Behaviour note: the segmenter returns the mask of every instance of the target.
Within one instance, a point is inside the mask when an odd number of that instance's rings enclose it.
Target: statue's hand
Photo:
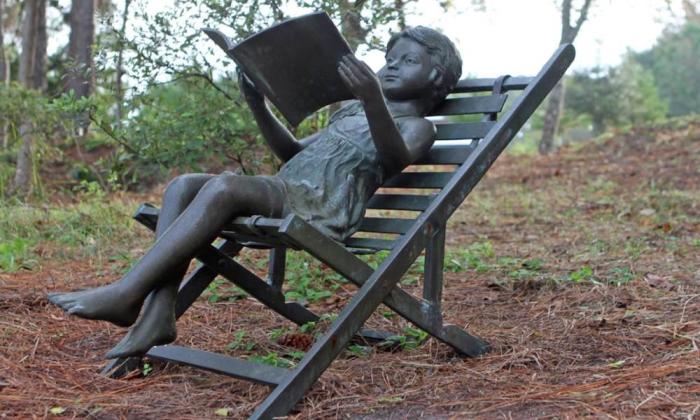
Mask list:
[[[237,71],[238,81],[239,88],[244,96],[247,102],[250,103],[264,102],[264,96],[255,86],[252,82],[239,67],[236,71]]]
[[[356,98],[365,103],[374,100],[378,100],[382,98],[382,93],[380,81],[368,65],[353,55],[350,54],[343,57],[338,67],[338,71],[341,78],[346,85]]]

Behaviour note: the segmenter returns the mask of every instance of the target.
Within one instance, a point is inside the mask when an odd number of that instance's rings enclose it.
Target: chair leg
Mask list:
[[[275,247],[269,251],[269,259],[267,283],[280,292],[285,279],[286,257],[286,247]]]
[[[430,239],[426,248],[425,262],[424,281],[423,295],[424,299],[428,301],[439,309],[441,304],[443,283],[443,272],[445,249],[445,227],[443,226],[436,230]]]
[[[426,300],[418,300],[405,291],[398,287],[393,287],[384,299],[384,303],[403,317],[441,341],[451,346],[459,352],[471,357],[475,357],[486,353],[489,349],[488,344],[458,327],[451,325],[443,325],[441,313],[438,306],[433,304]],[[286,226],[279,231],[299,244],[311,254],[357,285],[363,287],[366,282],[373,274],[374,270],[364,262],[337,243],[323,235],[315,229],[299,218],[295,218]],[[396,256],[390,263],[394,269],[400,264],[409,264],[416,260],[414,255],[410,261],[398,261]],[[397,270],[393,274],[399,278],[406,272]],[[430,242],[434,235],[425,239]]]

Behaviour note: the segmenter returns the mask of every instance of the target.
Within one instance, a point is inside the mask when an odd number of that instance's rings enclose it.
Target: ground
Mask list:
[[[490,342],[494,350],[479,359],[460,358],[449,347],[423,336],[384,308],[371,317],[370,326],[396,331],[402,337],[392,349],[353,347],[329,368],[297,407],[291,418],[425,418],[638,417],[692,418],[700,415],[700,190],[700,124],[677,122],[670,125],[617,134],[582,147],[568,147],[549,157],[521,157],[505,154],[450,221],[444,306],[445,318]],[[51,241],[32,245],[33,263],[0,275],[0,416],[14,418],[57,416],[109,418],[193,418],[246,417],[267,394],[270,388],[183,367],[149,362],[125,379],[113,380],[99,375],[103,353],[118,341],[124,331],[104,323],[74,319],[47,303],[46,292],[92,286],[114,280],[148,243],[146,230],[123,222],[140,233],[125,238],[129,251],[107,256],[89,240],[75,253]],[[234,290],[219,283],[179,321],[179,344],[263,359],[270,363],[288,363],[300,354],[291,345],[303,348],[312,331],[300,331]],[[308,286],[300,291],[315,311],[337,313],[354,289],[334,278],[332,296]],[[312,284],[322,284],[329,271],[316,266],[309,268]],[[420,278],[408,275],[402,287],[419,294]],[[143,197],[120,196],[125,209]],[[258,253],[245,257],[255,267],[261,265]],[[310,267],[295,261],[297,271]],[[105,236],[119,237],[121,229]]]

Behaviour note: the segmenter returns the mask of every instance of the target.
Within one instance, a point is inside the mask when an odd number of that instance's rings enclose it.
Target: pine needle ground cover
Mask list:
[[[700,415],[700,177],[700,123],[676,122],[670,125],[634,130],[579,147],[568,147],[549,157],[503,156],[450,222],[444,297],[445,319],[489,340],[494,350],[480,359],[463,359],[383,308],[372,316],[368,326],[396,333],[380,346],[354,344],[320,379],[291,418],[360,418],[571,417],[588,416],[685,418]],[[110,418],[214,418],[247,416],[269,391],[266,387],[188,368],[147,361],[126,379],[115,380],[99,376],[103,354],[119,340],[124,331],[111,325],[72,318],[47,303],[46,292],[97,286],[117,279],[148,246],[151,234],[128,219],[138,201],[157,201],[158,190],[151,196],[86,196],[82,202],[23,207],[5,204],[0,220],[0,415],[19,418],[54,416]],[[291,368],[355,290],[353,286],[305,256],[293,254],[289,261],[288,298],[305,302],[312,310],[329,314],[317,323],[297,327],[268,311],[238,289],[218,279],[179,323],[179,343]],[[264,271],[264,254],[250,251],[241,257],[252,270]],[[410,273],[401,282],[406,290],[419,296],[422,278]],[[382,255],[369,258],[373,265]]]

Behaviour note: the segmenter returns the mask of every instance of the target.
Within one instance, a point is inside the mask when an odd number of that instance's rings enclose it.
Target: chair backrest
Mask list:
[[[360,226],[359,231],[345,241],[346,246],[360,252],[371,252],[391,249],[399,237],[410,229],[416,219],[431,203],[453,176],[457,168],[465,162],[480,140],[485,137],[494,126],[498,115],[502,110],[507,99],[506,91],[524,90],[533,78],[503,76],[495,79],[465,79],[460,81],[450,96],[434,109],[428,116],[435,121],[437,129],[437,140],[428,154],[399,174],[387,180],[368,203],[368,211]]]

